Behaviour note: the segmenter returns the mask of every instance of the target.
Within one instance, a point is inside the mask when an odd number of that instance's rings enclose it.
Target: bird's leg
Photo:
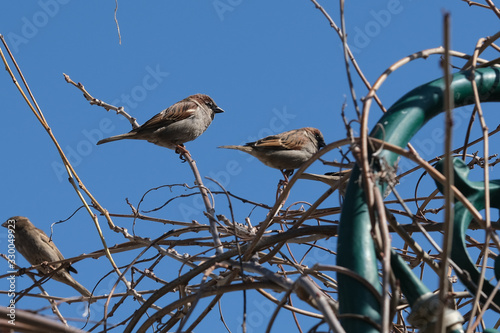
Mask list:
[[[187,150],[183,144],[181,144],[176,146],[175,153],[179,154],[179,158],[181,159],[183,163],[186,162],[185,155],[190,155],[189,151]]]
[[[41,267],[44,268],[44,269],[50,271],[55,269],[51,266],[50,266],[48,261],[44,261],[41,263]]]
[[[279,170],[282,172],[284,179],[279,181],[278,185],[277,194],[277,199],[281,193],[282,193],[284,188],[288,185],[289,181],[289,177],[293,174],[294,170],[293,169],[291,170]]]
[[[294,171],[293,169],[289,170],[281,170],[282,173],[284,177],[284,185],[288,184],[289,180],[289,177],[293,175]]]

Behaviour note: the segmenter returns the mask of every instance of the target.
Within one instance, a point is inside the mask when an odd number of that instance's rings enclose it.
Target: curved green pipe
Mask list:
[[[480,278],[480,273],[475,264],[469,255],[466,246],[466,233],[472,219],[472,215],[466,207],[460,202],[456,202],[454,208],[453,243],[452,250],[450,255],[452,259],[459,267],[468,272],[468,279],[459,274],[460,281],[473,293],[477,293],[477,288]],[[470,169],[461,159],[454,159],[454,185],[463,193],[476,209],[480,211],[485,208],[485,186],[483,181],[469,181],[468,176]],[[500,209],[500,180],[489,180],[490,206],[493,208]],[[482,290],[486,295],[490,295],[494,291],[494,286],[487,280],[483,280],[483,286]],[[436,165],[436,169],[442,173],[444,168],[443,161],[439,161]],[[495,304],[500,308],[500,293],[496,293],[494,300]],[[441,193],[444,190],[440,182],[435,182]],[[495,274],[497,278],[499,274]]]
[[[355,272],[364,278],[378,290],[380,290],[380,282],[378,277],[377,264],[373,241],[371,235],[371,224],[360,181],[360,169],[356,165],[352,173],[347,190],[340,220],[337,264]],[[443,111],[444,80],[441,78],[414,89],[398,100],[378,122],[371,134],[372,137],[383,139],[389,143],[404,147],[420,128],[429,120]],[[367,317],[380,324],[380,305],[376,296],[361,284],[344,275],[338,274],[339,290],[339,311],[342,316],[342,323],[347,333],[370,332],[377,332],[376,328],[361,319],[350,317],[349,314]],[[474,79],[477,83],[481,101],[500,101],[500,70],[496,68],[476,69]],[[454,74],[451,86],[453,93],[455,107],[468,105],[474,102],[471,83],[468,79],[472,72],[466,71]],[[398,155],[385,150],[378,155],[387,161],[388,165],[393,167]]]
[[[423,283],[413,272],[406,262],[393,250],[391,252],[391,267],[397,279],[401,280],[400,287],[402,292],[405,296],[409,303],[412,308],[423,295],[431,293],[431,290],[426,287]]]

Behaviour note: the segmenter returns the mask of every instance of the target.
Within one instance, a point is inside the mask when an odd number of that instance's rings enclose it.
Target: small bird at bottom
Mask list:
[[[97,145],[113,141],[125,139],[131,139],[146,140],[151,143],[174,150],[187,152],[182,144],[194,140],[204,133],[211,123],[216,113],[225,112],[219,107],[218,107],[211,97],[203,94],[194,94],[176,103],[157,114],[142,125],[129,132],[100,140]]]
[[[14,242],[16,250],[23,255],[26,260],[32,265],[37,265],[46,262],[50,263],[52,262],[64,260],[63,255],[45,233],[45,232],[35,227],[28,218],[20,216],[15,216],[8,219],[2,226],[14,231],[15,238]],[[91,297],[91,293],[71,276],[68,272],[78,273],[71,265],[66,268],[60,269],[52,275],[53,279],[72,287],[82,295],[86,297]],[[51,269],[45,266],[38,267],[38,271],[43,274],[48,274],[53,270],[59,268],[61,264],[53,264]]]
[[[320,130],[310,127],[306,127],[266,137],[256,141],[247,143],[244,145],[231,145],[221,146],[218,148],[234,149],[249,153],[266,165],[273,168],[281,170],[285,178],[285,182],[288,182],[288,177],[292,175],[294,170],[299,168],[325,145],[324,138]]]

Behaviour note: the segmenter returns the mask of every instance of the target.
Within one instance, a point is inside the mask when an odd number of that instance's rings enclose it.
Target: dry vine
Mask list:
[[[404,149],[368,138],[368,121],[372,99],[384,113],[386,109],[376,93],[391,74],[413,60],[443,54],[465,60],[464,68],[473,69],[499,62],[478,58],[486,50],[499,50],[495,43],[500,33],[479,40],[471,56],[443,46],[417,52],[394,63],[372,85],[368,82],[349,48],[343,14],[341,29],[316,0],[311,0],[329,22],[343,42],[346,69],[361,135],[357,138],[352,135],[351,122],[345,121],[347,138],[329,144],[296,172],[273,204],[263,203],[231,192],[220,184],[216,184],[221,190],[211,191],[206,187],[193,159],[189,155],[185,156],[193,172],[194,184],[172,184],[160,185],[145,192],[138,204],[128,202],[131,212],[108,212],[87,190],[53,135],[3,38],[2,42],[26,88],[21,88],[2,51],[1,56],[16,85],[37,118],[47,131],[66,166],[70,182],[100,234],[103,246],[101,250],[64,260],[68,263],[106,256],[113,268],[110,272],[98,272],[101,277],[113,276],[116,282],[109,294],[93,294],[96,303],[90,306],[104,308],[102,317],[89,319],[83,329],[90,332],[143,332],[192,331],[200,328],[207,316],[227,293],[242,292],[244,304],[247,290],[255,290],[276,305],[268,321],[267,331],[271,331],[279,312],[290,312],[299,330],[303,330],[301,318],[307,317],[316,322],[314,329],[343,332],[342,316],[338,314],[337,281],[333,272],[346,275],[359,281],[376,294],[382,305],[382,322],[372,324],[384,332],[414,332],[415,328],[406,321],[410,310],[393,277],[388,259],[391,249],[395,249],[422,279],[441,281],[443,297],[453,296],[453,304],[464,316],[469,332],[473,332],[488,312],[497,311],[490,297],[486,304],[479,304],[480,296],[463,291],[463,286],[454,283],[453,276],[464,273],[451,263],[452,270],[439,265],[448,250],[440,246],[431,233],[447,235],[447,224],[439,213],[452,194],[473,212],[475,220],[469,227],[482,230],[486,236],[484,242],[474,239],[477,232],[467,238],[468,246],[477,250],[476,260],[483,276],[492,277],[491,257],[496,257],[500,243],[494,230],[500,230],[500,223],[492,221],[487,208],[483,217],[451,183],[434,169],[432,164],[446,155],[424,160],[411,145]],[[363,168],[362,180],[373,221],[384,221],[388,223],[374,223],[373,234],[382,261],[380,271],[383,294],[379,294],[371,285],[353,272],[335,265],[336,248],[325,244],[335,245],[345,186],[351,172],[342,168],[355,160]],[[489,138],[500,131],[500,127],[489,130],[477,94],[475,106],[463,139],[463,146],[449,150],[449,156],[459,156],[468,161],[471,169],[478,167],[483,170],[484,180],[488,184],[490,168],[500,161],[490,150]],[[51,296],[44,291],[34,267],[20,268],[15,275],[26,274],[35,281],[32,287],[19,294],[19,298],[46,298],[50,310],[57,314],[60,324],[39,315],[30,315],[20,312],[19,321],[28,327],[34,325],[44,331],[74,331],[66,324],[72,318],[64,318],[57,310],[59,304],[87,301],[80,298],[62,298]],[[147,215],[152,212],[162,212],[165,208],[192,196],[202,196],[207,221],[179,221]],[[368,150],[382,148],[396,152],[414,163],[415,167],[403,172],[389,169],[377,174],[370,162]],[[327,187],[323,193],[318,193],[314,202],[296,202],[286,205],[286,200],[299,180],[323,182]],[[134,228],[132,234],[125,228],[114,224],[112,218],[136,222],[149,221],[171,226],[169,231],[152,239]],[[73,81],[65,74],[66,81],[79,89],[90,103],[125,116],[134,128],[138,126],[136,120],[121,107],[111,105],[93,97],[82,84]],[[185,193],[168,195],[162,203],[147,211],[141,210],[141,205],[148,203],[150,193],[167,189],[182,188]],[[109,229],[123,236],[123,242],[111,247],[107,246],[99,224],[99,215],[106,219]],[[349,68],[351,64],[365,85],[367,92],[360,112]],[[418,196],[420,180],[431,182],[431,177],[444,184],[448,190],[443,197],[436,191]],[[267,215],[262,220],[252,221],[251,213],[239,222],[242,214],[233,210],[234,202]],[[320,161],[334,173],[319,175],[304,173],[311,164]],[[155,269],[162,265],[179,268],[176,279],[156,274]],[[375,185],[382,178],[388,183],[393,195],[385,198]],[[484,5],[466,0],[469,5],[484,8],[499,16],[499,11],[490,0]],[[483,135],[471,141],[471,129],[477,116]],[[413,191],[400,191],[397,185],[401,182],[414,184]],[[118,262],[114,254],[130,253],[128,261]],[[468,148],[483,144],[482,152],[468,153]],[[215,202],[224,207],[225,215],[215,209]],[[321,264],[317,256],[326,257],[330,265]],[[334,153],[342,158],[342,163],[330,157]],[[126,286],[123,292],[114,291],[118,285]],[[43,290],[43,296],[31,291],[36,288]],[[30,309],[43,315],[45,309]],[[8,327],[2,318],[0,327]],[[116,323],[109,318],[123,318]],[[493,325],[500,327],[500,320]],[[279,299],[271,291],[279,293]]]

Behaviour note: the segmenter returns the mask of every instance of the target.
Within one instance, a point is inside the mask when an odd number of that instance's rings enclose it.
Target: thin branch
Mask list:
[[[119,43],[121,46],[121,36],[119,24],[117,19],[118,1],[119,0],[115,0],[114,18],[115,23],[117,28],[117,31],[119,39]]]
[[[75,83],[68,75],[63,73],[66,82],[71,84],[81,91],[82,91],[84,98],[89,101],[90,105],[96,105],[102,107],[107,111],[113,110],[118,114],[124,116],[131,124],[133,129],[140,127],[135,118],[131,116],[125,111],[123,106],[118,107],[110,104],[98,99],[93,97],[85,88],[81,82]]]
[[[441,271],[439,275],[439,299],[442,305],[439,311],[437,325],[440,331],[445,331],[447,327],[445,319],[445,309],[448,308],[449,300],[448,294],[449,290],[449,281],[448,276],[450,255],[452,247],[453,227],[454,212],[453,207],[453,194],[451,187],[454,183],[454,173],[452,156],[451,152],[452,148],[452,136],[453,122],[452,111],[454,107],[453,102],[453,92],[451,86],[452,79],[451,68],[451,58],[449,53],[451,40],[450,31],[451,22],[450,13],[444,13],[444,20],[443,24],[444,36],[444,46],[445,50],[442,64],[443,68],[445,85],[444,90],[445,131],[444,162],[444,172],[445,182],[444,187],[445,209],[445,214],[443,240],[441,259]]]

